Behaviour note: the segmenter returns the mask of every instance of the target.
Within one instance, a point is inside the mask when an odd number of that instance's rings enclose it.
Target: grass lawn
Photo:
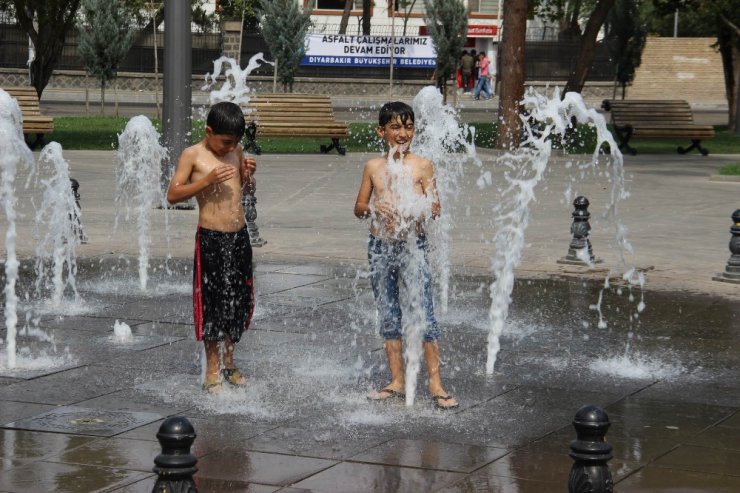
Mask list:
[[[112,117],[56,117],[54,121],[55,131],[45,137],[47,142],[54,140],[60,143],[64,149],[75,150],[109,150],[117,148],[117,137],[124,129],[128,119]],[[328,138],[287,138],[258,139],[258,143],[262,148],[263,153],[271,154],[280,153],[318,153],[320,144],[329,144]],[[350,137],[342,141],[349,152],[375,152],[381,150],[381,143],[375,134],[375,123],[349,123]],[[729,132],[726,126],[717,126],[715,138],[702,143],[714,154],[740,154],[740,137]],[[630,144],[637,149],[639,154],[675,154],[678,145],[687,146],[689,142],[658,139],[631,140]],[[592,127],[580,126],[571,143],[565,147],[570,153],[592,153],[595,145],[595,132]],[[476,128],[476,146],[489,149],[494,146],[496,131],[495,124],[485,122],[469,124]],[[199,140],[203,134],[204,121],[194,121],[193,134],[194,141]],[[161,131],[161,123],[155,120],[153,125]]]
[[[740,162],[733,162],[735,163],[730,163],[724,166],[718,170],[718,175],[733,176],[740,176]]]

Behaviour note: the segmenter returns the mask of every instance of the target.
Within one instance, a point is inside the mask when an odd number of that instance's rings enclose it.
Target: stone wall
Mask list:
[[[297,78],[292,89],[297,93],[318,94],[361,99],[365,97],[381,98],[388,95],[390,83],[386,80],[336,79],[320,78]],[[83,71],[55,71],[42,97],[43,100],[59,100],[59,93],[64,93],[64,99],[71,101],[84,101],[86,88],[91,102],[100,100],[100,88],[96,78],[86,77]],[[162,92],[162,77],[158,77],[158,86],[153,74],[131,73],[121,72],[116,83],[120,102],[153,103],[157,86],[161,102]],[[28,71],[19,69],[0,69],[0,87],[25,86],[31,85]],[[427,80],[413,80],[394,82],[394,96],[403,98],[412,97],[423,87],[431,83]],[[612,83],[587,83],[582,94],[586,100],[598,100],[612,97]],[[255,76],[248,79],[250,87],[258,93],[273,92],[273,81],[271,77]],[[205,83],[204,77],[199,76],[192,79],[193,99],[197,102],[207,101],[207,91],[202,90]],[[541,90],[551,91],[556,86],[564,87],[564,82],[547,82],[533,81],[526,84]],[[106,100],[113,100],[113,87],[106,87]],[[277,92],[282,92],[282,85],[277,83]]]
[[[649,37],[642,55],[642,63],[636,72],[633,86],[628,88],[627,95],[628,99],[683,99],[695,103],[726,103],[723,67],[720,54],[711,46],[716,42],[716,38],[671,38]]]

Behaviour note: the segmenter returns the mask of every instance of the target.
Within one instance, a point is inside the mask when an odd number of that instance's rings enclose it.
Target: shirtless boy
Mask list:
[[[202,388],[215,394],[224,390],[222,380],[234,386],[245,386],[246,380],[234,364],[234,347],[250,324],[254,306],[254,292],[252,272],[252,251],[246,225],[242,201],[243,192],[253,193],[256,185],[253,177],[257,166],[253,158],[245,156],[239,142],[245,132],[245,121],[240,107],[234,103],[224,102],[213,105],[207,117],[206,135],[200,142],[184,150],[181,155],[167,192],[167,200],[173,204],[195,197],[198,203],[199,215],[195,244],[193,297],[196,338],[205,342],[206,370]],[[223,369],[219,359],[223,351]]]
[[[362,219],[370,218],[370,233],[368,243],[368,257],[370,265],[370,275],[380,319],[380,329],[391,375],[391,382],[379,391],[373,392],[367,396],[374,401],[392,398],[405,398],[405,383],[399,281],[407,287],[421,293],[419,303],[423,312],[420,318],[424,326],[423,352],[429,380],[428,387],[436,407],[445,410],[458,407],[458,402],[444,390],[441,380],[438,338],[440,334],[433,311],[431,274],[427,257],[427,241],[424,232],[424,222],[427,217],[437,218],[441,210],[437,192],[433,165],[429,160],[408,151],[414,135],[414,111],[402,101],[384,104],[379,114],[378,136],[384,140],[389,150],[388,154],[370,160],[366,163],[353,214]],[[412,262],[416,265],[412,274],[408,269]]]

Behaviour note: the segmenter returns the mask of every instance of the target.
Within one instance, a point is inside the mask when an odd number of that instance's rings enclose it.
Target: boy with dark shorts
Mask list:
[[[454,409],[459,405],[456,399],[445,391],[441,382],[438,338],[440,334],[433,311],[432,279],[427,256],[428,246],[423,224],[428,217],[437,218],[441,211],[432,162],[409,151],[415,129],[413,108],[402,102],[386,103],[381,109],[376,133],[386,144],[389,153],[366,162],[353,214],[362,219],[370,219],[370,234],[368,242],[368,258],[370,266],[370,276],[380,321],[380,329],[391,375],[391,382],[380,390],[371,392],[367,398],[374,400],[385,400],[391,398],[405,398],[406,386],[403,353],[403,341],[399,287],[404,285],[410,299],[415,295],[416,307],[408,316],[423,329],[423,354],[428,376],[428,385],[435,407],[444,410]],[[408,381],[409,391],[413,391],[416,383]]]
[[[167,192],[167,200],[173,204],[195,197],[198,203],[199,217],[195,243],[193,300],[196,338],[205,342],[206,370],[202,388],[214,394],[223,390],[222,379],[231,385],[242,386],[246,384],[246,380],[234,363],[234,347],[250,324],[254,306],[254,289],[252,269],[252,252],[241,199],[244,192],[253,193],[256,185],[253,175],[256,170],[255,159],[245,156],[239,141],[245,133],[245,120],[240,107],[234,103],[224,102],[213,105],[207,117],[205,136],[200,142],[184,150],[181,155]],[[221,351],[224,359],[221,369]]]

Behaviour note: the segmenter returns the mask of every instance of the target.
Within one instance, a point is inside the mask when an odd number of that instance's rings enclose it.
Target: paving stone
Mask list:
[[[352,485],[352,490],[357,493],[394,491],[399,492],[407,492],[432,491],[451,484],[464,476],[459,473],[436,471],[423,471],[418,469],[379,465],[344,462],[319,473],[295,484],[295,487],[325,492],[334,492],[341,493],[346,491],[347,485]]]
[[[0,478],[0,491],[32,493],[47,493],[51,491],[58,493],[78,493],[84,491],[107,491],[126,484],[134,482],[146,476],[145,473],[135,471],[56,463],[40,461],[25,466],[14,467],[4,471]]]
[[[104,410],[69,406],[54,409],[38,415],[25,418],[6,424],[3,428],[86,435],[109,437],[153,421],[160,419],[161,415],[151,413]]]

